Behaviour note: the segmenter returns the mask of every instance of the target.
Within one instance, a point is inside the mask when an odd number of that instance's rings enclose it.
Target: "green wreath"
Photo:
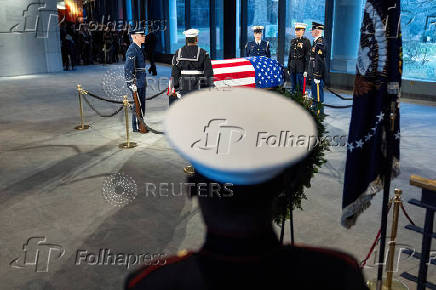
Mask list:
[[[283,221],[290,218],[290,210],[302,209],[302,200],[307,198],[305,193],[305,189],[310,188],[312,179],[326,161],[325,156],[325,151],[329,151],[329,142],[324,137],[327,132],[325,131],[324,120],[325,116],[322,114],[317,114],[315,111],[321,110],[322,104],[318,104],[319,107],[314,110],[311,106],[311,101],[304,97],[303,97],[301,93],[290,93],[286,88],[277,88],[276,91],[293,100],[299,104],[311,114],[316,122],[318,130],[319,143],[314,148],[306,159],[299,164],[295,170],[293,175],[288,177],[289,181],[287,183],[286,190],[275,198],[273,206],[273,220],[276,224],[281,225]]]

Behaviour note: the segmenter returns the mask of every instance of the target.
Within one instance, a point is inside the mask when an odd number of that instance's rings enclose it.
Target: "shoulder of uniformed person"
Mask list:
[[[209,54],[208,53],[205,49],[201,48],[200,49],[200,54],[205,55],[205,56]]]
[[[318,37],[318,39],[316,41],[317,44],[324,44],[324,38],[322,36]]]
[[[144,266],[136,270],[130,274],[125,281],[124,289],[131,289],[135,290],[140,289],[162,289],[157,287],[157,285],[169,284],[164,282],[171,278],[171,275],[168,275],[167,270],[178,270],[174,267],[180,267],[180,270],[184,269],[186,263],[192,255],[197,252],[182,250],[177,253],[177,255],[166,258],[163,262],[159,260],[159,263],[153,264],[158,260],[152,260],[149,265]],[[176,271],[174,274],[179,271]]]
[[[134,59],[136,56],[136,52],[133,46],[129,46],[129,47],[126,52],[126,57],[129,59]]]

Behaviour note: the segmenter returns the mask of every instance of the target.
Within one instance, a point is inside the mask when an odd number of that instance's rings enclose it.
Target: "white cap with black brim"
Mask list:
[[[206,89],[193,92],[177,102],[169,108],[165,122],[167,137],[174,149],[192,164],[199,173],[213,180],[240,185],[257,184],[268,180],[279,174],[286,168],[296,164],[307,156],[317,142],[317,128],[314,119],[302,106],[278,93],[261,89],[239,88],[233,88],[229,90],[210,90]]]

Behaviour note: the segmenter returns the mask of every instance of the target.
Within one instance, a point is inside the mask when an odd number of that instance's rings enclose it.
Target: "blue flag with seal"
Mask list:
[[[391,172],[393,178],[399,175],[399,141],[400,137],[399,124],[399,92],[401,84],[402,66],[402,43],[399,19],[400,11],[400,0],[383,1],[379,0],[366,0],[361,30],[360,42],[353,96],[353,105],[347,145],[347,157],[343,192],[341,225],[348,228],[354,225],[359,214],[369,207],[372,199],[377,192],[383,189],[385,172]],[[393,157],[392,169],[387,169],[387,152],[391,153]],[[387,130],[392,130],[394,136],[388,150]],[[394,112],[388,116],[386,112]]]

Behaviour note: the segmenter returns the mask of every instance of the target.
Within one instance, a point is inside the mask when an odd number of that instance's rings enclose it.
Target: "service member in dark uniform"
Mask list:
[[[295,147],[274,147],[274,153],[263,143],[259,146],[253,146],[253,138],[238,138],[265,130],[276,132],[284,129],[310,136],[317,135],[315,121],[303,108],[296,106],[293,101],[268,91],[254,89],[234,88],[229,91],[201,91],[173,105],[166,118],[167,134],[171,145],[198,168],[196,173],[187,180],[192,185],[190,193],[197,196],[202,215],[207,229],[205,242],[198,252],[181,251],[177,256],[167,259],[166,265],[141,268],[126,278],[125,289],[131,290],[146,289],[161,290],[282,289],[315,290],[324,289],[347,290],[367,290],[362,273],[356,260],[347,254],[332,249],[284,245],[280,244],[272,226],[272,206],[275,196],[287,190],[290,183],[304,165],[300,161],[308,157],[314,146],[302,149]],[[221,140],[225,154],[216,154],[215,150],[198,150],[191,142],[202,135],[198,133],[206,133],[197,145],[201,148],[205,146],[212,149],[219,145]],[[260,102],[267,103],[272,112],[281,111],[287,120],[279,119],[273,114],[266,115],[256,108]],[[201,108],[201,114],[186,112],[188,108]],[[217,117],[221,119],[216,124],[209,121]],[[266,136],[262,135],[259,142],[266,142]],[[203,131],[205,124],[208,128],[207,133]],[[260,118],[263,122],[251,122]],[[237,123],[226,123],[230,119]],[[243,129],[235,125],[244,124]],[[230,148],[225,136],[229,137]],[[298,124],[291,121],[298,118]]]
[[[157,73],[154,57],[154,50],[156,43],[156,37],[153,31],[151,31],[146,35],[145,40],[145,42],[143,46],[144,48],[145,57],[150,61],[150,66],[148,70],[149,74],[151,74],[156,77]]]
[[[145,110],[146,82],[146,67],[144,54],[141,47],[145,40],[145,31],[141,29],[132,30],[134,29],[130,30],[132,41],[126,53],[126,61],[124,67],[125,77],[127,85],[131,90],[137,90],[138,97],[141,104],[141,111],[144,116]],[[132,124],[133,132],[138,132],[138,121],[135,114],[132,114]],[[132,111],[135,112],[135,109]]]
[[[266,41],[262,40],[262,32],[264,28],[263,26],[253,26],[252,28],[254,32],[254,40],[247,43],[245,47],[245,55],[246,57],[257,56],[265,56],[269,58],[271,57],[270,46],[269,41]]]
[[[198,46],[198,39],[199,29],[190,29],[183,32],[186,38],[186,45],[176,51],[172,60],[172,68],[170,84],[172,91],[169,95],[169,105],[191,91],[208,87],[213,85],[213,71],[211,61],[208,53],[203,49]],[[188,174],[193,174],[195,169],[191,166],[186,166],[183,171]]]
[[[198,46],[198,38],[199,30],[195,29],[190,29],[183,32],[186,38],[186,45],[176,51],[172,60],[171,85],[174,91],[170,93],[169,100],[170,105],[177,99],[191,91],[210,86],[213,84],[213,71],[209,54],[203,49]]]
[[[313,107],[318,113],[323,113],[323,108],[319,109],[318,104],[324,104],[324,84],[325,68],[326,48],[326,44],[324,39],[322,36],[324,29],[324,25],[313,21],[312,26],[312,31],[311,33],[314,39],[311,51],[309,68],[310,76],[312,80],[312,84],[311,93],[313,101]]]
[[[307,25],[303,23],[295,23],[295,35],[296,37],[291,40],[289,53],[288,64],[288,70],[290,75],[291,85],[291,91],[294,92],[297,90],[302,93],[303,88],[304,78],[307,77],[307,73],[309,62],[310,57],[311,45],[309,39],[304,36]]]

